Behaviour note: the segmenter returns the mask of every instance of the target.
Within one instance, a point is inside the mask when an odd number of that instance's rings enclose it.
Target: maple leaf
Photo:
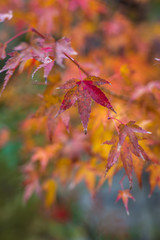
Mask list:
[[[66,110],[70,108],[77,100],[78,104],[78,110],[84,129],[85,135],[87,132],[87,128],[90,114],[91,110],[91,99],[92,99],[99,104],[115,112],[115,111],[112,106],[108,99],[105,95],[96,85],[109,84],[109,82],[105,80],[98,77],[92,76],[88,76],[90,77],[87,77],[83,80],[76,79],[72,79],[68,81],[63,85],[58,88],[63,89],[69,89],[65,95],[61,105],[60,109],[56,115],[56,117],[61,113]]]
[[[120,124],[119,127],[119,135],[115,137],[113,137],[111,141],[107,141],[103,143],[106,144],[112,145],[111,149],[109,153],[106,170],[106,172],[115,164],[116,164],[120,156],[127,176],[129,180],[130,186],[131,189],[132,187],[132,181],[133,183],[132,176],[133,165],[132,154],[133,154],[141,159],[148,161],[149,161],[149,158],[143,149],[139,144],[139,140],[136,134],[137,133],[144,135],[145,134],[151,134],[151,133],[143,129],[137,125],[136,126],[135,121],[130,121],[126,124]]]
[[[70,39],[69,39],[65,37],[63,37],[63,38],[57,41],[56,44],[56,63],[62,67],[63,67],[63,59],[67,57],[63,54],[65,53],[69,55],[77,55],[77,52],[76,51],[72,49]]]
[[[37,60],[43,63],[38,67],[37,67],[35,71],[33,72],[32,77],[33,78],[35,74],[40,68],[44,68],[44,76],[45,80],[46,80],[48,76],[54,65],[55,51],[55,46],[56,46],[54,38],[50,37],[46,37],[45,39],[40,38],[36,38],[35,40],[36,48],[34,48],[34,52],[33,57]]]
[[[12,58],[8,59],[5,65],[0,71],[0,73],[5,72],[3,71],[7,71],[6,73],[6,77],[5,75],[3,86],[0,92],[0,97],[5,88],[8,82],[13,74],[15,70],[18,66],[21,60],[21,57],[19,53],[17,52],[13,52],[9,54],[11,57]]]
[[[32,74],[32,79],[33,79],[35,74],[39,69],[44,68],[44,75],[45,83],[47,83],[47,78],[49,74],[52,69],[52,68],[54,65],[54,61],[50,58],[47,56],[43,61],[43,63],[38,66]]]
[[[14,50],[19,51],[20,54],[22,59],[22,64],[21,68],[23,69],[23,66],[27,60],[32,59],[34,59],[40,62],[42,63],[35,69],[35,70],[32,74],[32,79],[37,71],[42,68],[44,68],[44,77],[46,81],[47,79],[47,78],[54,65],[55,47],[55,42],[53,38],[49,38],[43,39],[37,38],[30,44],[28,44],[23,42],[14,48]]]
[[[129,215],[128,204],[128,198],[130,198],[135,201],[135,199],[131,194],[129,189],[125,189],[127,190],[120,190],[118,191],[118,195],[116,201],[117,203],[121,198],[122,200],[124,205],[127,213],[127,215]]]

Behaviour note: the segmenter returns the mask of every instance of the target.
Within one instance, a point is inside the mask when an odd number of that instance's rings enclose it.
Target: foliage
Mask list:
[[[1,92],[1,99],[5,101],[5,92],[2,94],[7,84],[20,74],[32,76],[33,89],[40,85],[44,88],[36,97],[31,96],[30,105],[38,107],[36,111],[21,123],[20,128],[23,139],[23,155],[27,156],[21,169],[24,176],[24,201],[27,201],[35,191],[44,201],[46,208],[51,207],[56,200],[59,185],[72,188],[82,181],[85,181],[87,187],[93,197],[106,180],[111,188],[113,176],[124,169],[130,185],[124,189],[123,184],[124,177],[120,183],[121,189],[118,194],[118,200],[122,198],[128,214],[128,198],[134,199],[131,193],[133,182],[133,170],[138,180],[139,186],[142,187],[142,175],[143,171],[149,172],[149,180],[152,192],[156,186],[160,187],[159,173],[160,163],[159,141],[160,127],[159,122],[160,84],[159,80],[160,68],[153,63],[159,62],[157,50],[154,50],[154,41],[160,37],[156,22],[146,26],[145,20],[136,25],[127,17],[118,11],[113,11],[111,6],[102,1],[94,0],[40,1],[7,0],[2,6],[3,12],[0,17],[1,24],[6,24],[8,30],[14,26],[15,35],[9,40],[4,39],[0,46],[0,53],[1,59],[6,59],[6,49],[13,40],[26,36],[23,41],[12,47],[12,52],[8,53],[9,57],[0,71],[5,73],[4,81]],[[0,148],[5,145],[9,136],[5,129],[1,129]],[[75,108],[70,106],[78,106],[79,117]],[[93,104],[91,112],[92,99],[98,104]],[[12,11],[9,11],[7,6],[11,6]],[[19,102],[18,95],[15,102]],[[83,133],[80,119],[84,129]],[[75,60],[72,55],[77,55]]]

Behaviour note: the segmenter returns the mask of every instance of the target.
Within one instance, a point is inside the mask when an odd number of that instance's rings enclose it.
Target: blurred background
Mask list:
[[[158,188],[155,188],[153,195],[149,197],[150,190],[148,174],[143,172],[143,189],[139,188],[136,180],[134,179],[133,195],[137,202],[129,201],[130,216],[127,216],[125,209],[121,201],[115,203],[119,187],[118,183],[122,176],[119,172],[114,178],[113,185],[110,190],[106,182],[93,198],[90,194],[83,182],[79,184],[73,189],[66,188],[61,186],[58,191],[57,200],[49,210],[45,208],[40,198],[33,194],[25,204],[23,200],[24,189],[22,167],[28,156],[24,156],[24,136],[21,130],[22,123],[25,118],[36,110],[38,106],[38,101],[35,95],[45,88],[41,86],[34,87],[30,82],[30,75],[24,73],[13,79],[0,100],[0,239],[3,240],[100,240],[110,239],[117,240],[127,239],[148,240],[160,240],[160,192]],[[145,27],[145,31],[152,28],[154,24],[158,27],[156,31],[160,33],[160,2],[155,0],[151,1],[143,0],[106,0],[101,2],[109,9],[111,15],[118,13],[125,17],[133,24],[135,28],[141,24]],[[0,0],[0,13],[13,9],[13,15],[15,11],[16,19],[11,24],[7,23],[0,23],[0,41],[3,42],[12,36],[14,32],[12,26],[16,23],[16,32],[25,29],[29,21],[34,21],[36,27],[36,18],[32,12],[29,17],[26,12],[26,20],[20,21],[22,17],[21,8],[25,12],[24,6],[28,1],[17,0],[13,1],[6,1]],[[84,43],[81,53],[86,54],[101,44],[101,40],[97,31],[94,36],[92,35],[85,38]],[[158,34],[152,40],[150,55],[160,57],[160,38]],[[20,41],[25,40],[24,35],[8,47],[7,52]],[[111,49],[113,55],[123,55],[123,49],[118,50]],[[78,9],[84,7],[78,1],[75,1],[74,9]],[[92,14],[91,21],[97,21],[97,15]],[[98,19],[106,20],[103,12],[103,16],[99,15]],[[1,87],[5,74],[1,74]],[[0,65],[2,69],[5,61],[1,60]],[[63,32],[71,30],[67,27]],[[40,4],[41,1],[34,1]],[[148,32],[145,37],[148,39]]]

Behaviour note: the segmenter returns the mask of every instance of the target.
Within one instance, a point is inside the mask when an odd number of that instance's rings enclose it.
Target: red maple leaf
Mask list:
[[[57,116],[63,112],[71,107],[77,100],[78,104],[78,110],[84,129],[85,135],[87,132],[87,128],[90,114],[91,110],[91,99],[92,99],[99,104],[115,112],[115,111],[112,106],[108,99],[105,95],[96,85],[109,84],[109,82],[105,80],[98,77],[93,76],[89,76],[82,80],[76,79],[72,79],[68,81],[63,85],[59,88],[62,89],[69,89],[65,95],[59,110],[57,114],[55,115]]]

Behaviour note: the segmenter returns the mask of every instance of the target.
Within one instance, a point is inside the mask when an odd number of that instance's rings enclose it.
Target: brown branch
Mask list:
[[[36,28],[31,28],[30,30],[38,35],[42,38],[45,39],[46,37],[35,29]]]

